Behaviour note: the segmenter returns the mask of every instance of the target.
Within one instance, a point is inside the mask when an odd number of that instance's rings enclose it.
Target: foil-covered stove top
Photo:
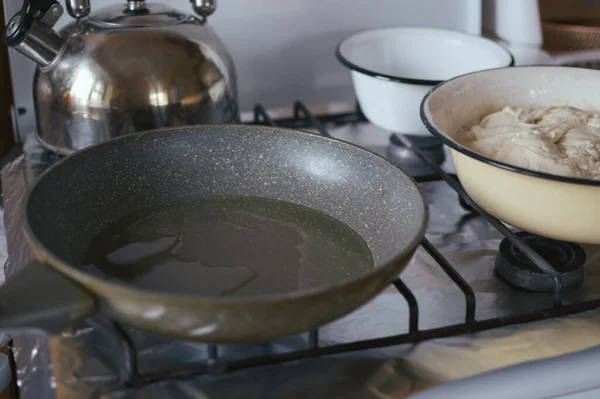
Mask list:
[[[123,344],[115,333],[111,321],[102,315],[97,315],[58,337],[47,338],[24,335],[16,337],[16,354],[23,399],[70,398],[302,398],[306,397],[397,398],[409,397],[444,383],[514,364],[571,353],[600,345],[600,311],[591,311],[571,316],[505,327],[477,333],[306,360],[283,364],[171,381],[133,388],[123,388],[119,382],[126,369],[123,359]],[[494,262],[502,236],[486,221],[461,207],[456,193],[443,181],[421,183],[421,187],[430,205],[430,219],[427,237],[472,287],[477,301],[476,320],[482,320],[548,308],[552,303],[552,293],[534,293],[511,287],[494,273]],[[415,295],[419,306],[419,328],[423,330],[463,323],[465,316],[465,296],[426,251],[420,248],[401,278]],[[320,345],[324,346],[382,337],[408,332],[409,307],[404,299],[392,285],[368,304],[345,317],[320,328]],[[3,170],[3,190],[12,194],[5,203],[5,220],[9,242],[9,260],[5,271],[8,277],[31,256],[20,241],[14,216],[29,181],[55,159],[42,151],[38,145],[30,142],[27,146],[28,157],[19,159]],[[140,372],[158,372],[172,367],[206,361],[208,348],[204,344],[170,341],[130,330],[140,357]],[[277,340],[271,344],[219,346],[217,362],[254,356],[298,350],[307,347],[307,334]],[[600,297],[600,252],[597,247],[585,246],[587,257],[584,283],[564,296],[566,304]],[[334,135],[344,138],[359,134],[354,126],[331,130]],[[375,151],[385,153],[384,142],[370,146]]]

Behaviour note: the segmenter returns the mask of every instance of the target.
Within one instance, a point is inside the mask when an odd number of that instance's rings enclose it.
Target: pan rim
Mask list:
[[[234,124],[198,124],[189,126],[170,128],[160,128],[118,137],[86,147],[57,162],[44,171],[29,188],[22,210],[21,223],[25,238],[32,248],[36,259],[60,272],[62,277],[73,283],[81,285],[88,290],[94,298],[104,300],[104,294],[98,287],[111,290],[118,290],[136,295],[149,295],[167,303],[172,302],[180,302],[192,303],[205,302],[211,305],[258,305],[281,301],[298,300],[317,296],[341,289],[350,285],[368,281],[390,269],[394,268],[403,263],[407,257],[412,257],[414,251],[423,240],[428,226],[429,218],[429,208],[421,189],[415,180],[401,168],[393,164],[380,155],[355,144],[331,137],[326,137],[319,134],[307,131],[261,125],[260,128],[300,135],[310,134],[322,140],[333,142],[351,147],[374,156],[396,170],[410,182],[416,190],[416,195],[423,207],[423,216],[419,222],[419,226],[411,240],[407,241],[404,250],[398,252],[388,261],[378,265],[373,264],[373,270],[349,279],[338,281],[332,284],[280,294],[233,297],[207,296],[195,294],[170,293],[162,291],[143,288],[117,280],[109,280],[90,274],[64,261],[48,249],[44,245],[38,238],[29,224],[28,212],[30,199],[39,182],[72,157],[80,157],[89,152],[98,150],[98,148],[114,141],[123,140],[135,140],[144,135],[150,135],[177,130],[191,130],[197,128],[209,129],[213,128],[232,127],[248,129],[257,128],[257,125]]]
[[[591,73],[600,73],[600,71],[593,72],[594,70],[578,67],[569,67],[557,65],[524,65],[520,66],[502,67],[495,68],[463,74],[445,81],[438,84],[428,91],[421,102],[420,109],[420,117],[423,123],[430,132],[444,144],[454,150],[480,162],[516,173],[536,178],[560,182],[585,186],[600,186],[600,180],[596,180],[574,177],[557,175],[533,170],[495,160],[479,153],[461,144],[438,129],[433,123],[427,115],[428,100],[433,93],[447,83],[460,79],[466,78],[471,75],[482,74],[492,71],[514,69],[536,68],[545,69],[581,70],[592,71]]]

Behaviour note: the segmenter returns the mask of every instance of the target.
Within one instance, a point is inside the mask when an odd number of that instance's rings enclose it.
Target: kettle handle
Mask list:
[[[51,28],[62,14],[62,8],[56,0],[23,0],[23,4],[21,9],[9,22],[6,27],[4,40],[7,45],[13,47],[21,43],[29,32],[34,22],[39,21]],[[59,5],[57,9],[55,5]]]
[[[65,47],[65,40],[57,33],[52,28],[64,11],[61,5],[55,0],[24,0],[23,5],[20,11],[12,17],[5,28],[4,35],[4,41],[7,46],[14,48],[43,67],[47,67],[53,64],[61,55]]]
[[[52,334],[58,334],[74,323],[92,314],[96,308],[94,297],[85,290],[66,279],[46,265],[34,261],[13,277],[0,288],[0,329],[4,332],[12,332],[24,330],[34,330]]]

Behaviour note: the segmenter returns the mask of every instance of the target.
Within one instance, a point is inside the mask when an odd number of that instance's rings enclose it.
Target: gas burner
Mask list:
[[[394,163],[400,167],[411,176],[418,177],[437,176],[438,172],[422,160],[415,152],[408,148],[392,133],[389,140],[390,143],[387,149],[387,157]],[[439,165],[443,164],[445,159],[445,155],[442,144],[439,140],[432,136],[418,136],[404,135],[413,142],[415,146],[422,150],[422,152]]]
[[[572,288],[580,284],[583,279],[583,266],[586,260],[586,254],[581,246],[573,243],[553,240],[522,231],[516,234],[527,244],[541,256],[555,269],[559,272],[562,277],[564,289]],[[495,263],[495,268],[498,274],[512,285],[532,291],[541,292],[548,292],[553,290],[553,278],[543,272],[506,238],[500,244],[499,251]]]

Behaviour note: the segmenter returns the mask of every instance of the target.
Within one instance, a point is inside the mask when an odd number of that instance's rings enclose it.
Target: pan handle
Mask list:
[[[34,330],[52,334],[60,333],[75,322],[84,318],[95,311],[95,302],[93,297],[83,289],[64,278],[60,274],[43,264],[34,261],[7,282],[4,286],[0,287],[0,329],[4,332],[14,332],[26,330]]]

